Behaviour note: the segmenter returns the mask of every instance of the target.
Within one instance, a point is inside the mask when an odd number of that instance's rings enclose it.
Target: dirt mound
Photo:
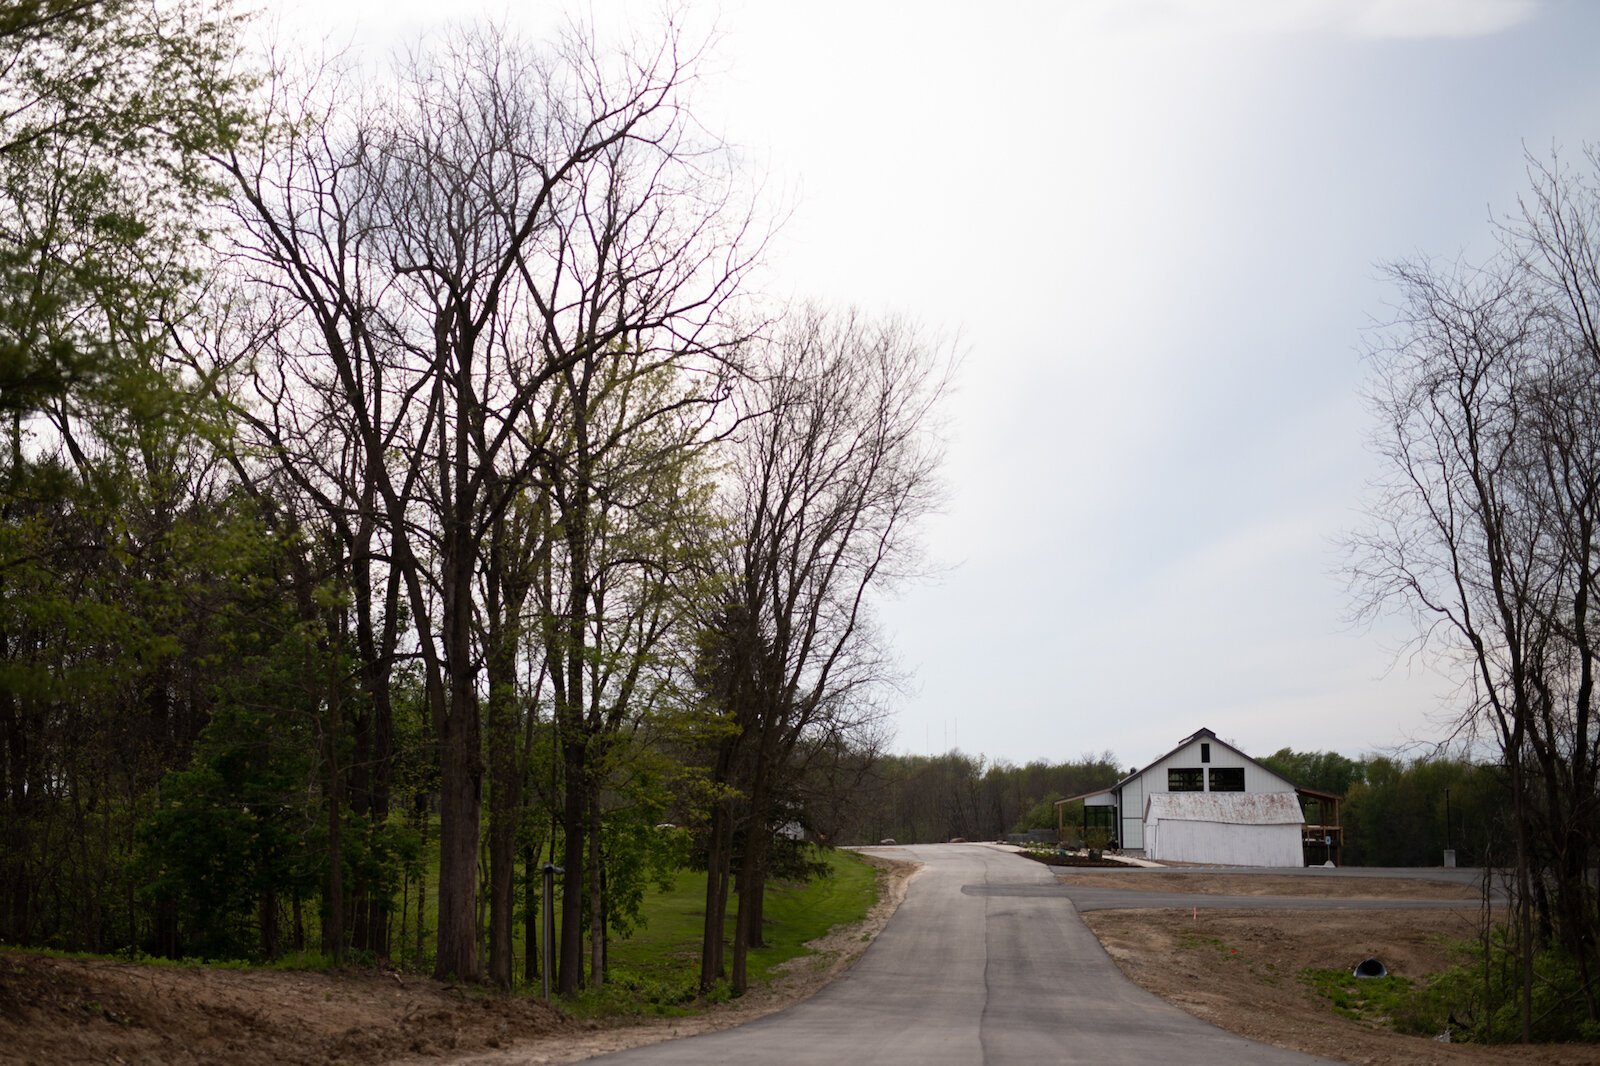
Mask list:
[[[501,1047],[515,1041],[576,1031],[577,1025],[533,998],[500,996],[387,973],[319,973],[152,966],[97,960],[70,960],[0,953],[0,1043],[5,1061],[53,1066],[67,1063],[262,1064],[379,1063],[405,1055],[426,1055]]]

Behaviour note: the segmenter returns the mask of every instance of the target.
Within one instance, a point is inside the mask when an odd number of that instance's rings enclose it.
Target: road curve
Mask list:
[[[601,1057],[591,1061],[619,1066],[626,1064],[873,1063],[877,1066],[940,1064],[1138,1063],[1178,1061],[1199,1066],[1306,1064],[1327,1061],[1256,1043],[1206,1024],[1141,989],[1123,977],[1059,889],[1050,868],[980,844],[895,848],[892,854],[924,862],[895,916],[852,969],[805,1003],[741,1027]]]

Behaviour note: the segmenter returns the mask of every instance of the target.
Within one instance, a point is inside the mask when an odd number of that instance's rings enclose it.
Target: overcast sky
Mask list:
[[[689,22],[721,31],[698,107],[794,210],[771,254],[772,277],[788,293],[905,314],[960,343],[965,359],[949,413],[948,510],[926,526],[926,543],[946,573],[883,607],[882,624],[911,680],[896,717],[898,751],[962,750],[1020,763],[1112,750],[1122,765],[1145,764],[1203,725],[1255,755],[1287,746],[1357,755],[1435,736],[1454,684],[1394,655],[1405,626],[1352,627],[1337,541],[1359,522],[1365,487],[1374,474],[1361,352],[1391,298],[1380,264],[1419,253],[1474,256],[1491,244],[1490,214],[1509,212],[1525,183],[1523,149],[1572,157],[1600,135],[1600,4],[1553,0],[1058,0],[1042,4],[764,2],[688,3]],[[433,0],[325,0],[280,8],[284,23],[377,52],[437,30],[444,12]],[[653,5],[594,3],[597,24],[651,15]],[[558,9],[548,4],[509,21],[538,33]]]

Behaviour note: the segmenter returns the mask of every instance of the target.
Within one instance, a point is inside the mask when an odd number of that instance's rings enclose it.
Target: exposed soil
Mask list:
[[[424,978],[372,971],[329,973],[151,966],[103,960],[56,959],[18,953],[0,953],[0,1062],[45,1066],[82,1063],[237,1064],[241,1066],[338,1063],[569,1063],[605,1052],[741,1024],[809,997],[855,960],[897,907],[918,864],[863,856],[880,869],[880,900],[863,922],[837,929],[810,945],[817,953],[794,960],[780,978],[731,1003],[714,1007],[695,1017],[609,1025],[573,1021],[532,997],[494,995],[480,988],[443,985]]]
[[[854,961],[902,900],[916,864],[866,856],[883,870],[881,900],[864,922],[834,930],[774,983],[693,1017],[604,1024],[576,1022],[527,997],[508,998],[419,978],[371,972],[336,974],[177,968],[0,953],[0,1061],[31,1064],[228,1062],[244,1065],[328,1063],[477,1066],[570,1063],[602,1053],[743,1024],[809,997]],[[1306,968],[1345,967],[1375,955],[1395,974],[1418,978],[1455,962],[1450,943],[1474,934],[1480,910],[1470,897],[1457,910],[1384,910],[1381,899],[1473,896],[1461,886],[1431,881],[1203,873],[1093,871],[1060,875],[1065,882],[1234,895],[1343,895],[1376,900],[1373,908],[1356,911],[1182,909],[1099,911],[1082,916],[1129,978],[1205,1020],[1257,1040],[1349,1062],[1374,1064],[1537,1063],[1600,1065],[1600,1046],[1481,1047],[1442,1043],[1343,1018],[1297,976]]]
[[[1059,875],[1061,883],[1142,891],[1178,892],[1238,896],[1287,896],[1328,898],[1478,900],[1481,891],[1474,886],[1434,880],[1348,876],[1267,875],[1205,872],[1185,873],[1150,870],[1126,871],[1122,873]]]
[[[491,996],[475,989],[454,988],[421,978],[379,973],[346,974],[151,966],[111,961],[59,959],[8,953],[0,956],[0,1060],[46,1066],[69,1063],[260,1064],[381,1063],[400,1056],[496,1047],[518,1038],[560,1039],[580,1032],[575,1024],[535,999]]]
[[[1378,957],[1391,973],[1416,979],[1459,962],[1450,944],[1474,935],[1480,913],[1470,902],[1458,910],[1368,910],[1232,910],[1184,909],[1095,911],[1082,916],[1124,973],[1143,987],[1204,1020],[1256,1040],[1333,1059],[1362,1064],[1550,1063],[1567,1065],[1600,1063],[1600,1047],[1590,1045],[1476,1046],[1401,1034],[1376,1024],[1344,1018],[1298,976],[1304,970],[1352,967],[1367,957]],[[1226,894],[1246,894],[1230,887]]]

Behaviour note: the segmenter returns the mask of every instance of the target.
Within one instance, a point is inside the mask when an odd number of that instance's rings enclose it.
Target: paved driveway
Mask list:
[[[738,1028],[633,1050],[593,1060],[609,1064],[856,1063],[897,1064],[1181,1063],[1208,1066],[1312,1063],[1326,1061],[1248,1041],[1198,1020],[1127,982],[1080,919],[1048,867],[981,844],[895,848],[891,853],[927,864],[911,883],[905,901],[875,942],[851,970],[805,1003]]]

